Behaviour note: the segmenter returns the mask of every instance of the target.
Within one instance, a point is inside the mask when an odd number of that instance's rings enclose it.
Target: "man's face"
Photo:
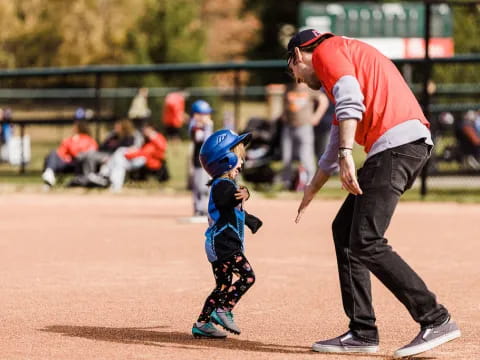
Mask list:
[[[321,83],[318,79],[313,68],[311,61],[311,54],[309,53],[301,52],[297,47],[295,50],[295,56],[290,57],[288,64],[289,70],[297,83],[305,83],[309,87],[314,90],[319,90],[321,87]]]

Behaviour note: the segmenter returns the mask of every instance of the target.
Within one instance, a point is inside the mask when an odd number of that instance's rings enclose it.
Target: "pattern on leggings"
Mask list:
[[[208,322],[210,319],[210,314],[217,308],[222,308],[226,311],[231,311],[243,295],[255,282],[255,275],[246,257],[242,253],[238,253],[222,262],[216,262],[212,263],[212,268],[214,273],[216,284],[215,288],[206,300],[203,308],[198,320],[200,322]],[[232,273],[240,278],[232,284]]]

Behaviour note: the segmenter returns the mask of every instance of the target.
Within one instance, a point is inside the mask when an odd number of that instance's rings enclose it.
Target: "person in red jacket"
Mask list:
[[[145,167],[149,170],[156,171],[163,168],[166,156],[167,141],[163,135],[155,130],[152,126],[147,125],[142,128],[145,139],[145,143],[139,148],[129,147],[131,148],[119,148],[111,157],[101,171],[101,175],[108,177],[110,184],[111,191],[117,192],[121,191],[125,180],[126,173],[135,169]]]
[[[319,161],[318,168],[311,182],[305,189],[296,220],[297,224],[315,195],[338,167],[343,188],[350,192],[332,224],[344,310],[350,320],[349,329],[345,334],[331,339],[318,341],[312,345],[313,351],[370,353],[378,351],[379,338],[372,302],[370,276],[370,271],[400,300],[420,327],[420,332],[412,341],[395,352],[394,357],[410,356],[430,349],[460,336],[460,331],[445,307],[438,303],[435,296],[409,265],[388,245],[385,233],[400,197],[412,184],[429,158],[433,144],[430,133],[429,124],[413,94],[393,63],[374,48],[361,41],[328,33],[321,34],[311,29],[298,32],[288,43],[288,67],[298,82],[303,82],[316,91],[322,88],[335,106],[335,116],[327,149]],[[357,177],[352,151],[354,141],[363,146],[367,154],[367,158]]]
[[[180,134],[180,130],[185,123],[188,118],[188,116],[185,111],[185,98],[186,96],[184,92],[171,92],[165,97],[165,101],[163,109],[163,121],[165,128],[165,132],[168,138],[179,138]]]
[[[42,174],[43,181],[50,187],[56,183],[56,173],[61,172],[68,172],[74,170],[77,164],[77,162],[83,154],[93,150],[97,150],[98,146],[96,141],[90,136],[90,132],[87,123],[81,120],[74,123],[73,128],[73,135],[63,140],[59,147],[53,151],[45,158],[44,165],[44,170]]]

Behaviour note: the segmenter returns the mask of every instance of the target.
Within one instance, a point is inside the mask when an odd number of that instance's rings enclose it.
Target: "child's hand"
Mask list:
[[[242,200],[242,202],[248,200],[250,196],[249,192],[247,188],[243,186],[239,186],[239,187],[236,193],[235,194],[235,198],[238,200]]]

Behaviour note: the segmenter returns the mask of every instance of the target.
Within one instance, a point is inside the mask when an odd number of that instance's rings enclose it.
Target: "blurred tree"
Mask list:
[[[292,25],[297,26],[299,5],[302,1],[298,0],[290,1],[266,0],[262,1],[250,0],[246,0],[245,5],[246,9],[255,12],[259,17],[260,21],[263,26],[260,32],[260,41],[249,49],[249,54],[250,58],[259,59],[278,59],[285,56],[285,50],[279,38],[282,29],[284,25]]]
[[[247,53],[258,41],[261,28],[261,23],[255,14],[250,11],[245,11],[244,4],[245,0],[225,0],[221,2],[217,0],[205,0],[202,13],[206,30],[206,36],[207,40],[206,47],[209,61],[225,61],[244,60]]]
[[[219,2],[216,0],[205,0],[202,12],[206,31],[206,52],[208,61],[218,62],[233,61],[240,61],[245,60],[250,49],[253,46],[258,42],[261,25],[259,19],[253,12],[244,10],[244,0],[226,0]],[[231,71],[227,73],[218,73],[214,74],[212,79],[215,84],[222,86],[228,86],[233,84],[233,79],[234,75]],[[248,73],[242,71],[241,76],[241,82],[247,81]]]
[[[472,4],[468,6],[452,6],[454,18],[454,34],[455,54],[480,54],[480,24],[479,20],[480,16],[480,4]],[[476,83],[480,82],[480,64],[452,64],[447,65],[434,65],[434,78],[436,82],[443,83],[457,83],[461,82],[472,83]]]
[[[245,0],[245,10],[255,12],[259,18],[262,27],[259,32],[259,39],[257,43],[251,45],[247,52],[249,59],[284,59],[286,54],[284,30],[292,29],[296,30],[298,18],[298,12],[299,4],[303,1],[299,0],[284,1],[272,0],[257,1],[255,0]],[[250,81],[256,83],[263,84],[289,81],[288,77],[284,74],[277,71],[265,71],[257,73]]]
[[[288,1],[266,0],[260,1],[250,0],[153,0],[0,0],[0,20],[3,28],[0,34],[0,66],[6,68],[48,66],[71,66],[75,65],[223,61],[250,59],[282,59],[285,54],[285,44],[297,24],[299,0]],[[468,7],[453,6],[456,53],[480,52],[478,38],[480,34],[479,5],[472,5]],[[480,73],[475,65],[440,67],[434,72],[436,81],[479,80]],[[251,80],[260,83],[287,80],[276,72],[260,72]],[[214,77],[219,81],[231,83],[231,77],[222,75]]]
[[[200,16],[200,5],[198,1],[192,0],[183,0],[169,1],[147,0],[144,12],[138,21],[135,27],[130,29],[128,39],[127,50],[131,50],[132,60],[141,63],[198,62],[203,61],[205,37]]]
[[[14,2],[4,1],[0,2],[0,17],[2,24],[2,29],[9,29],[1,35],[2,45],[0,49],[0,66],[9,67],[25,67],[83,65],[97,63],[122,63],[124,59],[120,46],[126,40],[126,32],[132,25],[143,9],[143,0],[74,0],[68,1],[52,0],[18,0]]]
[[[260,25],[256,17],[250,12],[244,12],[244,0],[226,0],[220,3],[215,0],[60,0],[27,0],[5,1],[1,0],[0,5],[0,19],[2,26],[0,37],[0,67],[62,66],[94,64],[125,63],[150,63],[219,61],[243,59],[247,49],[254,41]]]

